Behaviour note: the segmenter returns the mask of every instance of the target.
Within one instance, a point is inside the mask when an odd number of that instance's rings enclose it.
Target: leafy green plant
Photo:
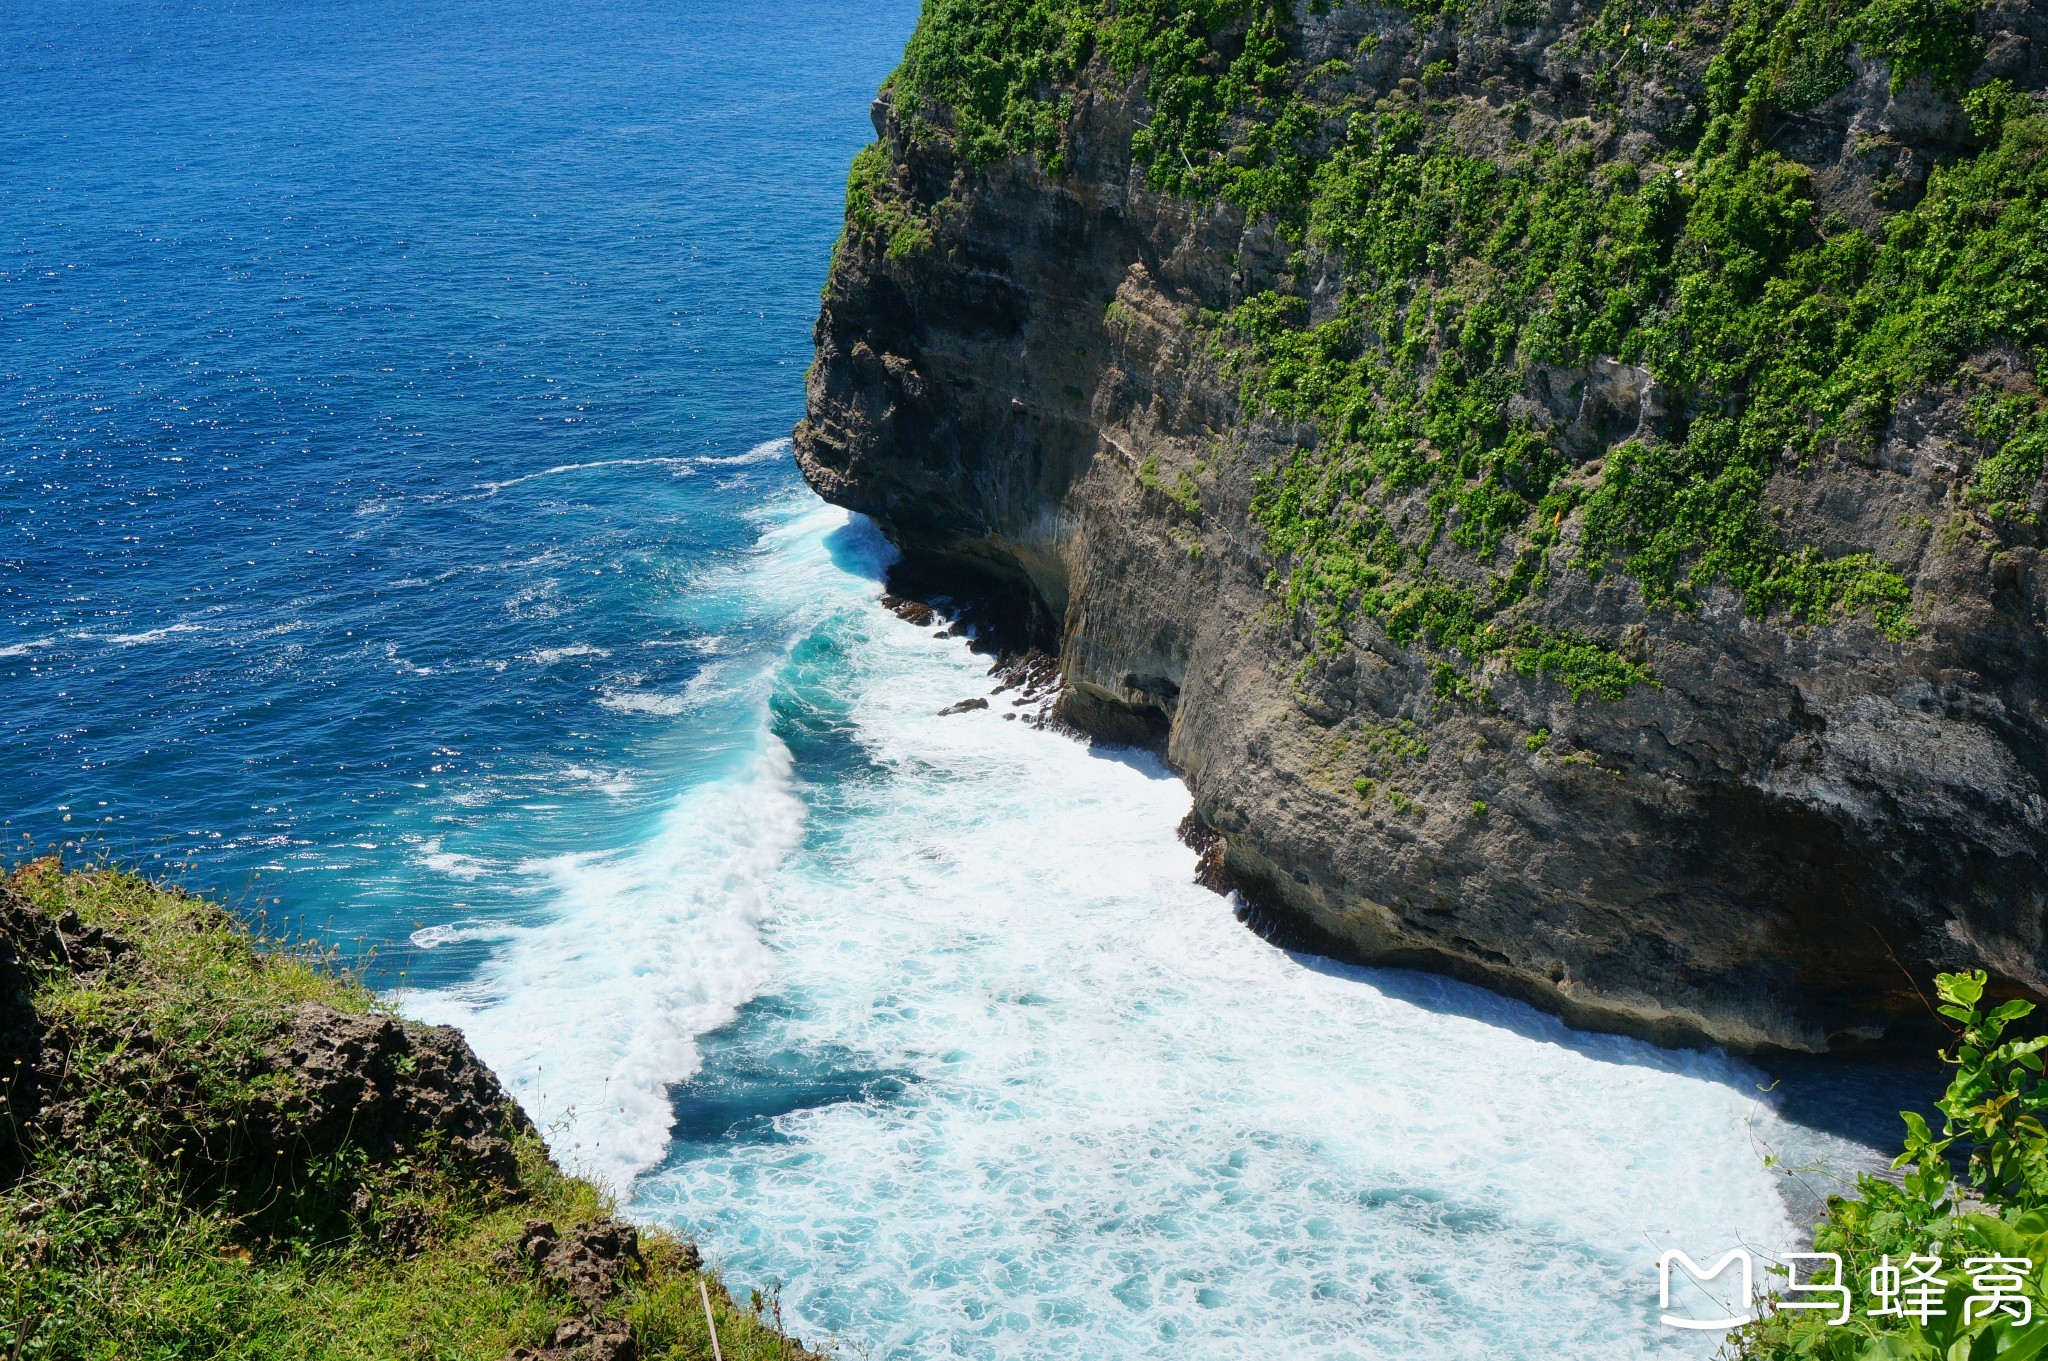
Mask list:
[[[1972,430],[1995,451],[1980,460],[1966,489],[1969,500],[1985,507],[1994,517],[2025,517],[2032,492],[2042,475],[2048,456],[2048,412],[2037,397],[2022,395],[1979,394],[1967,407]]]
[[[2011,1038],[2008,1027],[2034,1013],[2034,1003],[2018,998],[1988,1007],[1984,972],[1937,975],[1938,1011],[1958,1026],[1942,1057],[1955,1071],[1937,1106],[1943,1125],[1938,1135],[1920,1113],[1902,1112],[1907,1137],[1893,1168],[1906,1170],[1898,1181],[1860,1176],[1855,1197],[1833,1197],[1814,1237],[1814,1250],[1841,1254],[1844,1284],[1860,1291],[1873,1268],[1917,1254],[1941,1258],[1939,1313],[1926,1318],[1855,1310],[1843,1325],[1823,1314],[1777,1309],[1730,1336],[1735,1355],[1745,1361],[1990,1361],[2027,1361],[2048,1351],[2048,1125],[2048,1085],[2042,1081],[2048,1035]],[[1990,1256],[2031,1259],[2022,1291],[2032,1318],[2023,1324],[2012,1311],[1971,1310],[1970,1259]],[[1960,1180],[1951,1160],[1967,1153]]]
[[[1923,1119],[1908,1112],[1909,1140],[1894,1166],[1910,1164],[1925,1172],[1944,1168],[1949,1148],[1967,1140],[1969,1181],[1986,1199],[1999,1204],[2023,1201],[2030,1205],[2048,1202],[2048,1132],[2040,1116],[2048,1107],[2048,1087],[2042,1083],[2042,1050],[2048,1047],[2048,1034],[2018,1041],[2004,1038],[2008,1024],[2033,1014],[2035,1004],[2023,999],[2009,1000],[1987,1011],[1979,1010],[1987,981],[1984,972],[1939,977],[1939,1012],[1962,1025],[1950,1060],[1958,1071],[1937,1106],[1944,1116],[1944,1138],[1934,1138]]]
[[[1138,479],[1141,485],[1164,496],[1190,517],[1199,516],[1202,509],[1198,485],[1192,472],[1181,468],[1170,482],[1160,476],[1157,458],[1149,456],[1142,461],[1138,470]]]
[[[1849,27],[1850,36],[1861,42],[1869,55],[1890,61],[1892,72],[1892,87],[1895,92],[1913,77],[1926,75],[1937,85],[1959,90],[1982,58],[1982,49],[1971,28],[1980,0],[1876,0],[1861,11]]]
[[[894,191],[889,179],[891,164],[886,150],[880,143],[871,143],[855,156],[848,178],[846,218],[848,230],[881,237],[886,257],[895,260],[930,248],[934,239],[929,216],[909,205]]]
[[[1057,175],[1072,93],[1088,80],[1134,81],[1145,100],[1131,155],[1153,189],[1232,203],[1302,246],[1282,273],[1203,324],[1248,413],[1312,427],[1315,436],[1258,477],[1251,511],[1273,560],[1276,604],[1328,656],[1363,622],[1455,671],[1475,696],[1490,664],[1560,681],[1575,699],[1615,699],[1654,681],[1654,658],[1542,624],[1534,605],[1559,566],[1633,577],[1653,610],[1688,611],[1716,584],[1735,590],[1752,614],[1791,627],[1865,621],[1894,643],[1914,636],[1911,593],[1897,566],[1876,552],[1828,552],[1785,531],[1768,495],[1828,459],[1869,453],[1905,395],[1981,387],[1964,361],[1983,351],[2022,356],[2032,371],[2048,348],[2048,267],[2041,249],[2048,123],[2030,97],[1994,80],[1964,98],[1978,150],[1934,171],[1917,201],[1863,226],[1825,220],[1806,170],[1771,148],[1772,120],[1821,105],[1849,84],[1852,52],[1889,63],[1895,85],[1921,77],[1960,92],[1977,70],[1976,0],[1732,0],[1725,6],[1604,5],[1570,41],[1601,68],[1594,123],[1609,119],[1625,85],[1690,67],[1703,77],[1697,114],[1649,161],[1615,161],[1575,123],[1548,124],[1482,155],[1458,128],[1466,103],[1346,94],[1345,63],[1365,74],[1378,59],[1380,33],[1310,69],[1290,48],[1290,10],[1277,0],[933,0],[892,87],[912,139],[949,137],[971,163],[1031,154]],[[1592,380],[1608,360],[1635,367],[1666,393],[1670,420],[1590,456],[1515,410],[1539,376]],[[2024,519],[2048,457],[2048,422],[1981,421],[1982,454],[1967,494],[1995,519]],[[1544,4],[1410,1],[1401,6],[1421,28],[1543,21]],[[1442,94],[1456,85],[1457,56],[1432,60],[1422,82]],[[1310,317],[1309,293],[1340,262],[1342,287]],[[1159,486],[1189,515],[1199,503],[1191,480]]]
[[[1085,0],[929,0],[888,87],[914,137],[951,134],[965,159],[982,166],[1008,154],[1033,155],[1056,172],[1061,166],[1061,135],[1066,112],[1055,91],[1086,59],[1095,42],[1096,8]]]

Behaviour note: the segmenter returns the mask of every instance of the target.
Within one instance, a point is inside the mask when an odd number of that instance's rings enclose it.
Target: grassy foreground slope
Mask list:
[[[254,939],[218,905],[110,868],[67,869],[46,859],[0,879],[0,1358],[33,1358],[446,1358],[614,1361],[713,1356],[702,1299],[709,1296],[724,1357],[745,1361],[811,1355],[730,1298],[687,1240],[614,1222],[604,1194],[551,1162],[535,1129],[455,1032],[403,1023],[368,989],[316,958]]]

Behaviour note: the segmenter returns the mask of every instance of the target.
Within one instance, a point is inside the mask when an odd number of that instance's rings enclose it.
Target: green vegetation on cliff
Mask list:
[[[1987,1007],[1985,973],[1938,975],[1939,1011],[1955,1023],[1953,1044],[1942,1056],[1956,1071],[1939,1105],[1944,1128],[1938,1137],[1921,1115],[1904,1112],[1908,1138],[1894,1167],[1910,1169],[1899,1180],[1860,1176],[1855,1197],[1834,1197],[1814,1234],[1813,1252],[1839,1254],[1841,1267],[1801,1265],[1799,1281],[1846,1286],[1853,1294],[1847,1321],[1837,1322],[1839,1297],[1807,1292],[1732,1335],[1731,1347],[1739,1361],[2027,1361],[2048,1352],[2048,1126],[2048,1087],[2042,1079],[2048,1035],[2010,1039],[2006,1027],[2034,1012],[2023,999]],[[2018,1283],[2004,1305],[1986,1296],[1987,1260],[2013,1259]],[[1887,1301],[1871,1289],[1872,1273],[1895,1269],[1897,1287],[1924,1276],[1928,1283],[1917,1295],[1894,1288],[1890,1301],[1908,1308],[1881,1313]],[[1967,1156],[1960,1179],[1949,1159]],[[1990,1272],[2002,1276],[2013,1267],[1992,1266]]]
[[[614,1224],[599,1189],[557,1169],[532,1128],[453,1033],[401,1024],[373,994],[316,958],[256,942],[216,905],[104,867],[70,872],[43,860],[0,880],[0,1355],[15,1361],[172,1358],[503,1359],[517,1346],[532,1358],[710,1358],[699,1279],[712,1299],[724,1356],[762,1361],[807,1355],[727,1296],[687,1241]]]
[[[1563,561],[1594,577],[1625,571],[1653,608],[1684,612],[1717,583],[1788,628],[1863,618],[1895,643],[1915,632],[1909,584],[1881,551],[1835,551],[1800,539],[1795,505],[1771,492],[1822,460],[1873,458],[1902,401],[1959,396],[1979,460],[1966,496],[1993,524],[2026,522],[2048,443],[2038,372],[2048,340],[2048,119],[2032,97],[1976,75],[1984,50],[1974,0],[1756,0],[1662,5],[1616,0],[1571,20],[1549,0],[1404,0],[1408,19],[1311,68],[1299,53],[1297,26],[1331,7],[1271,0],[932,0],[891,87],[911,139],[947,139],[973,164],[1026,154],[1060,175],[1077,80],[1137,84],[1150,114],[1130,148],[1152,189],[1231,203],[1271,222],[1293,251],[1285,268],[1204,321],[1249,410],[1315,431],[1262,480],[1253,509],[1277,568],[1273,583],[1288,614],[1312,620],[1318,651],[1335,651],[1358,619],[1470,676],[1490,659],[1610,699],[1653,676],[1644,658],[1541,617],[1547,572]],[[1846,214],[1780,142],[1787,124],[1853,85],[1857,61],[1886,63],[1892,88],[1931,105],[1959,98],[1971,131],[1956,156],[1917,183],[1878,173]],[[1510,103],[1486,56],[1546,25],[1573,75],[1573,109]],[[1627,439],[1562,429],[1537,411],[1605,384],[1654,416]]]
[[[846,202],[847,221],[854,230],[879,234],[885,243],[885,252],[892,260],[930,246],[932,239],[931,227],[923,215],[907,207],[901,198],[887,191],[887,154],[880,144],[871,144],[855,155],[848,178]]]

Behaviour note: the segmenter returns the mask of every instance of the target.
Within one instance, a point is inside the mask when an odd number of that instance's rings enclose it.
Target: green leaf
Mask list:
[[[2012,1343],[2003,1350],[1996,1353],[1999,1361],[2031,1361],[2048,1349],[2048,1321],[2041,1321],[2011,1332]]]
[[[2002,1004],[1990,1012],[1987,1019],[2001,1022],[2021,1018],[2031,1014],[2035,1009],[2035,1004],[2024,999],[2014,999]]]
[[[2015,1226],[1995,1217],[1982,1214],[1973,1214],[1963,1217],[1961,1222],[1969,1227],[1985,1245],[2004,1256],[2023,1256],[2025,1245]]]
[[[1945,973],[1937,975],[1935,981],[1937,994],[1945,1001],[1972,1007],[1982,998],[1988,977],[1984,971],[1974,970],[1962,973]]]
[[[2017,1232],[2029,1237],[2048,1235],[2048,1208],[2037,1207],[2027,1210],[2012,1221],[2013,1225]],[[2028,1253],[2044,1262],[2048,1262],[2048,1258],[2038,1253]]]

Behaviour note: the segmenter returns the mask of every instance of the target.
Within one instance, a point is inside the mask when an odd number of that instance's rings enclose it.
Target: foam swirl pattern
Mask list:
[[[766,532],[778,564],[749,578],[801,623],[767,685],[765,749],[788,752],[804,830],[768,886],[764,985],[727,1023],[698,1037],[695,1077],[675,1090],[675,1149],[637,1184],[636,1211],[699,1226],[743,1280],[785,1283],[785,1305],[807,1330],[838,1330],[888,1356],[1225,1356],[1260,1347],[1293,1357],[1586,1357],[1711,1354],[1713,1341],[1656,1322],[1654,1257],[1663,1246],[1783,1246],[1790,1229],[1764,1149],[1812,1139],[1782,1125],[1758,1093],[1759,1074],[1726,1057],[1577,1034],[1523,1006],[1450,981],[1288,955],[1246,932],[1226,901],[1192,884],[1193,856],[1171,833],[1190,801],[1179,781],[1147,755],[1084,747],[986,710],[939,718],[938,709],[988,688],[983,660],[874,606],[872,530],[833,511],[795,508]]]

